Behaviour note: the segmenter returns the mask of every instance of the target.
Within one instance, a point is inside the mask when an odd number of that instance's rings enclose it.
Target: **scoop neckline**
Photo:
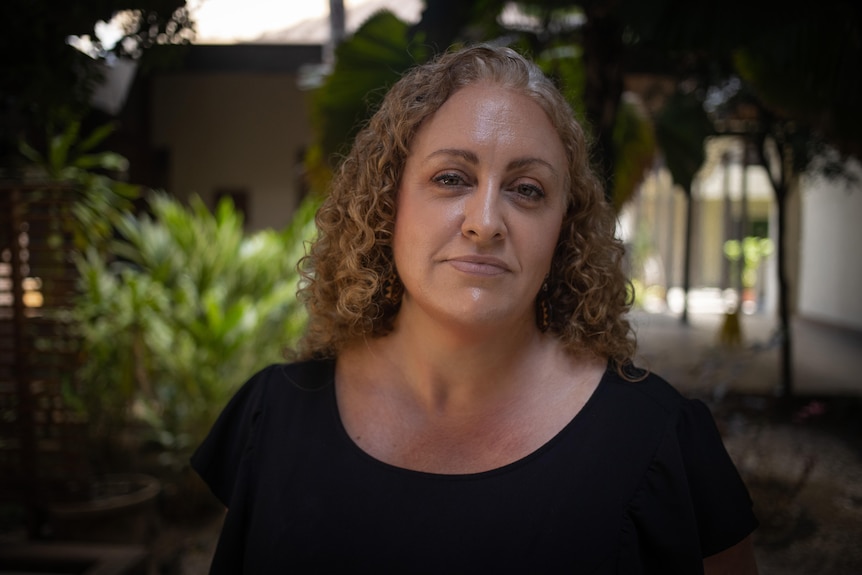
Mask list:
[[[608,368],[603,372],[599,382],[582,407],[562,428],[547,441],[528,454],[509,463],[487,470],[470,473],[439,473],[412,469],[388,463],[375,457],[364,450],[353,440],[343,423],[338,405],[335,387],[335,360],[331,360],[329,364],[328,383],[328,400],[339,438],[351,452],[365,462],[388,472],[410,475],[421,478],[451,481],[478,480],[512,472],[531,463],[540,458],[562,441],[563,437],[573,431],[585,417],[585,413],[592,410],[599,397],[607,386]]]

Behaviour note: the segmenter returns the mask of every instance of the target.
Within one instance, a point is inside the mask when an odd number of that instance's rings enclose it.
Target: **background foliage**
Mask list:
[[[223,200],[213,213],[197,197],[187,206],[164,194],[155,193],[148,198],[148,214],[124,216],[118,226],[119,238],[111,244],[109,261],[92,249],[78,259],[82,291],[74,317],[83,337],[82,387],[76,401],[89,414],[95,435],[108,438],[118,428],[134,420],[148,423],[156,439],[184,464],[189,450],[198,443],[242,381],[267,364],[284,360],[284,351],[295,343],[304,323],[304,314],[294,298],[299,277],[294,267],[303,251],[303,241],[313,234],[313,204],[308,203],[285,231],[266,230],[249,235],[243,233],[241,219],[229,200]]]
[[[21,163],[17,145],[21,139],[29,141],[41,148],[44,136],[64,129],[70,122],[79,121],[91,114],[90,98],[103,73],[102,63],[113,58],[128,57],[144,60],[149,48],[161,44],[181,44],[189,42],[194,37],[194,26],[185,7],[185,0],[92,0],[82,1],[28,0],[4,0],[0,5],[0,140],[0,176],[3,170],[13,173]],[[115,46],[107,47],[100,44],[95,32],[96,23],[110,21],[116,13],[125,11],[124,22],[124,36]],[[88,36],[94,43],[92,56],[71,47],[68,40],[69,36]]]

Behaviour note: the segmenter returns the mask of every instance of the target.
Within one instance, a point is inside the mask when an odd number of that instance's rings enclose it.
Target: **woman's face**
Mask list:
[[[491,83],[481,83],[456,91],[433,116],[426,120],[415,135],[398,190],[393,249],[397,270],[405,288],[400,315],[418,314],[427,319],[466,328],[490,328],[535,326],[534,300],[549,270],[565,211],[567,162],[562,142],[545,112],[529,97]]]

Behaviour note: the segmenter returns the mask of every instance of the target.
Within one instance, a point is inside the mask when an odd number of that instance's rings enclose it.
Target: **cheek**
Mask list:
[[[553,257],[556,247],[556,240],[548,238],[546,240],[536,243],[533,253],[535,254],[533,260],[536,264],[535,274],[544,278],[549,272],[553,261]]]
[[[432,246],[442,238],[449,237],[461,229],[458,223],[461,209],[454,203],[449,203],[408,199],[400,204],[395,220],[393,241],[396,246],[400,245],[401,249],[409,250],[416,248]]]
[[[540,228],[534,236],[535,240],[533,248],[537,258],[544,262],[550,264],[559,241],[562,223],[561,219],[554,218],[546,222],[546,224]]]
[[[399,271],[415,262],[425,250],[425,245],[428,233],[433,229],[428,221],[420,217],[422,210],[417,210],[415,205],[409,205],[400,206],[396,217],[393,234],[393,251]]]

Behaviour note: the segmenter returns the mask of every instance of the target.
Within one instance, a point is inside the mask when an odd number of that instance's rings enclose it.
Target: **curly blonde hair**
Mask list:
[[[537,66],[511,49],[478,45],[443,54],[431,62],[413,68],[390,89],[375,114],[357,136],[349,154],[340,165],[328,194],[316,216],[318,236],[298,266],[304,281],[299,294],[309,313],[308,329],[298,349],[301,357],[335,357],[344,346],[363,337],[384,335],[391,330],[400,302],[386,296],[396,273],[391,245],[397,209],[396,194],[413,138],[424,120],[434,114],[455,91],[478,82],[491,82],[531,97],[547,113],[563,142],[569,163],[567,208],[552,263],[548,295],[552,311],[549,329],[571,351],[586,351],[615,361],[618,371],[631,364],[636,342],[625,315],[631,305],[630,285],[622,269],[624,248],[615,235],[616,217],[591,166],[587,138],[561,93]]]

